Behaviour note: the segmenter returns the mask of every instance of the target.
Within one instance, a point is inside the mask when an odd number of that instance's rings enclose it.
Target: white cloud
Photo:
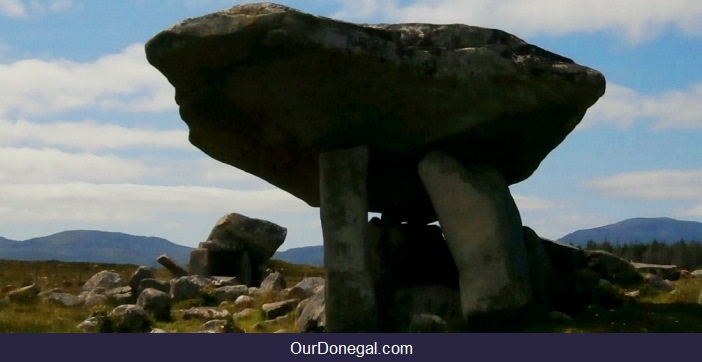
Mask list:
[[[146,61],[143,44],[133,44],[117,54],[106,55],[92,62],[81,63],[64,60],[50,60],[30,59],[20,60],[7,65],[0,64],[0,107],[0,115],[12,115],[16,117],[35,116],[89,108],[97,108],[104,111],[157,112],[176,109],[173,98],[174,90],[164,77]]]
[[[0,182],[20,183],[35,182],[59,182],[73,180],[96,181],[106,181],[131,180],[141,178],[153,171],[139,161],[127,160],[109,155],[104,156],[87,153],[68,153],[54,149],[45,148],[41,149],[0,147]]]
[[[673,90],[651,95],[642,95],[632,89],[613,84],[608,84],[605,95],[590,109],[581,124],[581,128],[587,128],[599,124],[609,124],[621,128],[629,127],[638,121],[651,120],[653,129],[702,129],[702,114],[698,110],[702,100],[702,84],[696,84],[685,90]]]
[[[0,145],[11,145],[36,144],[44,146],[61,147],[91,151],[136,147],[193,149],[188,140],[188,132],[184,130],[163,130],[140,128],[130,128],[114,124],[100,123],[93,121],[37,123],[24,120],[13,121],[0,119]]]
[[[291,212],[309,211],[310,207],[300,200],[285,192],[277,189],[242,191],[210,187],[188,186],[163,186],[119,183],[101,184],[82,182],[69,182],[65,183],[34,183],[14,184],[0,183],[0,202],[5,208],[0,211],[0,223],[18,223],[42,221],[138,221],[162,219],[167,213],[206,214],[221,209],[220,215],[229,212],[233,209],[244,214],[255,214],[262,211]]]
[[[365,0],[361,1],[337,0],[341,5],[341,10],[333,16],[355,21],[366,18],[374,14],[381,14],[382,21],[395,22],[459,23],[503,29],[522,36],[546,35],[557,36],[574,33],[608,31],[615,33],[627,41],[640,42],[672,28],[682,33],[698,35],[702,34],[702,2],[695,0],[593,0],[586,2],[575,0],[420,0],[404,2],[383,0]]]
[[[33,0],[28,3],[33,10],[38,11],[62,11],[70,9],[74,6],[73,1],[69,0]]]
[[[557,203],[551,200],[546,199],[537,197],[526,196],[517,194],[512,194],[513,197],[518,208],[521,212],[527,211],[531,211],[546,210],[553,209],[558,207]]]
[[[597,189],[609,196],[630,197],[644,199],[673,200],[702,200],[702,169],[692,170],[659,170],[623,173],[586,182],[586,186]]]
[[[22,2],[18,0],[0,0],[0,15],[8,17],[21,17],[26,15],[26,9]]]

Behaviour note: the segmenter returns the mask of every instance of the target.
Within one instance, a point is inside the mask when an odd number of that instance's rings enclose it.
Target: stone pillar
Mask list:
[[[324,242],[324,263],[327,273],[326,296],[326,331],[331,332],[372,332],[377,331],[378,320],[377,309],[372,277],[369,266],[366,236],[367,212],[367,184],[368,150],[366,146],[349,149],[322,153],[319,158],[320,174],[320,212]]]
[[[189,261],[189,275],[198,275],[207,277],[211,276],[209,265],[210,265],[209,258],[209,249],[199,248],[191,251]]]
[[[529,301],[531,296],[527,259],[518,209],[501,174],[489,165],[473,165],[465,167],[452,157],[442,152],[435,151],[425,156],[419,163],[419,175],[428,193],[458,270],[463,315],[466,319],[477,313],[521,307]]]

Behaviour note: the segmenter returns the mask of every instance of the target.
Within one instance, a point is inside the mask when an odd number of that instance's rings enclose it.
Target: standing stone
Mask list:
[[[320,179],[321,218],[324,243],[324,264],[327,270],[326,301],[326,325],[328,332],[372,332],[377,330],[377,309],[372,277],[369,265],[365,233],[367,220],[367,177],[369,152],[367,147],[363,146],[345,150],[324,153],[319,156]]]
[[[436,151],[425,156],[419,164],[419,174],[433,205],[458,270],[463,314],[467,318],[477,313],[521,307],[530,300],[531,295],[526,252],[523,238],[521,221],[517,207],[502,176],[493,168],[487,165],[474,165],[465,167],[449,155]]]
[[[163,254],[157,258],[157,262],[163,266],[168,270],[176,277],[180,277],[188,275],[188,271],[180,265],[169,256],[167,254]]]
[[[132,274],[128,282],[128,284],[133,292],[136,293],[142,280],[147,279],[154,278],[153,270],[151,268],[144,266],[139,266],[137,270]]]
[[[191,251],[190,255],[189,264],[189,275],[199,275],[207,277],[211,276],[209,258],[210,250],[203,248],[199,248]]]

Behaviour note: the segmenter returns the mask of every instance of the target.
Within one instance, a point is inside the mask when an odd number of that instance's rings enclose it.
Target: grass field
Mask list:
[[[674,292],[658,291],[645,284],[629,286],[623,292],[638,290],[641,297],[616,308],[607,308],[591,306],[579,313],[570,315],[570,319],[547,318],[537,313],[503,313],[493,316],[486,316],[481,322],[481,331],[496,332],[541,332],[574,333],[624,332],[631,333],[660,332],[702,332],[702,304],[698,303],[702,286],[702,279],[682,279],[671,283],[676,287]],[[35,262],[24,262],[0,260],[0,298],[4,297],[8,291],[37,282],[43,291],[58,288],[64,292],[76,295],[80,293],[82,284],[92,275],[102,270],[112,270],[121,274],[124,286],[138,266],[120,264],[68,263],[55,261]],[[37,301],[29,304],[0,303],[0,333],[78,333],[76,326],[94,311],[81,306],[69,307]],[[316,267],[295,265],[273,260],[263,268],[284,269],[288,285],[292,286],[305,277],[324,275],[324,270]],[[236,325],[247,332],[274,332],[273,327],[256,325],[264,319],[259,305],[273,300],[271,296],[257,296],[254,307],[258,312],[236,321]],[[169,322],[154,322],[154,326],[168,331],[193,332],[198,331],[203,322],[175,318]],[[186,309],[192,306],[203,306],[208,304],[207,300],[199,299],[177,302],[172,309]],[[275,327],[293,331],[294,318],[290,316],[287,321]],[[156,277],[166,281],[172,277],[166,270],[156,269]],[[232,314],[240,311],[234,305],[225,307]]]

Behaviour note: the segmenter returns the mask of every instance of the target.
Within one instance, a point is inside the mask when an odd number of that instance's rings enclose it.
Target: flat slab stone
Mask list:
[[[429,200],[417,175],[416,164],[431,149],[446,152],[464,164],[490,163],[510,185],[530,177],[541,161],[572,131],[592,104],[605,92],[605,80],[602,74],[501,31],[464,25],[405,24],[383,25],[353,24],[308,14],[280,5],[266,3],[240,5],[223,11],[183,21],[156,35],[146,44],[147,60],[164,74],[175,88],[181,116],[190,128],[190,141],[208,155],[259,177],[314,206],[319,206],[319,153],[367,144],[370,154],[369,177],[369,211],[392,213],[404,218],[436,219],[432,214],[415,215],[416,210],[430,213]]]

